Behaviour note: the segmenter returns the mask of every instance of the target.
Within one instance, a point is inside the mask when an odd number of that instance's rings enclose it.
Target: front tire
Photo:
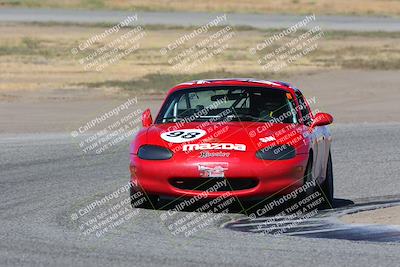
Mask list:
[[[333,208],[334,191],[333,180],[333,172],[331,154],[329,151],[328,161],[327,164],[326,177],[323,183],[317,187],[320,193],[321,193],[325,200],[324,206],[327,208]]]
[[[314,180],[312,176],[313,155],[311,154],[308,162],[306,168],[304,175],[303,182],[303,186],[314,181]],[[308,186],[306,190],[303,195],[304,198],[313,194],[315,189],[315,186]]]

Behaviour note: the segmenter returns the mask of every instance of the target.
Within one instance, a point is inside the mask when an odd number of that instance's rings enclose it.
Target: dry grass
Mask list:
[[[323,14],[369,15],[383,15],[396,16],[400,15],[400,2],[397,0],[302,0],[282,0],[278,1],[272,0],[266,0],[262,1],[256,0],[204,0],[200,1],[196,0],[154,0],[150,1],[146,0],[61,0],[57,1],[49,0],[2,0],[0,3],[4,6],[46,7],[98,9],[141,10],[187,11],[201,11],[243,13],[271,13],[294,14],[304,14],[308,13]]]
[[[242,30],[236,30],[236,35],[227,50],[202,64],[188,73],[174,71],[168,62],[168,58],[160,54],[160,49],[184,34],[188,33],[191,29],[146,28],[147,35],[140,43],[140,49],[124,58],[117,63],[111,65],[101,72],[83,70],[78,61],[79,57],[74,56],[70,53],[71,49],[94,34],[103,32],[105,28],[89,26],[1,24],[0,29],[0,91],[21,90],[80,90],[84,89],[93,90],[100,87],[109,92],[120,92],[126,90],[143,90],[155,92],[168,89],[170,85],[184,81],[198,78],[222,76],[250,76],[262,78],[278,79],[290,73],[298,73],[342,68],[361,69],[400,69],[400,49],[398,45],[400,38],[400,34],[372,33],[347,33],[333,32],[327,33],[318,43],[318,49],[297,61],[278,73],[267,73],[263,71],[257,62],[258,56],[249,54],[249,47],[253,47],[276,31]],[[184,47],[189,47],[199,40],[186,43]],[[280,46],[291,39],[288,38],[280,42]]]

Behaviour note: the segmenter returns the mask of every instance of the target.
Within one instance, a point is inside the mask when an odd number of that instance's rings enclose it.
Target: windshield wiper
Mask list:
[[[224,117],[217,115],[211,115],[209,116],[198,116],[193,120],[189,120],[186,122],[206,121],[208,120],[213,121],[218,121],[224,118]],[[167,121],[172,121],[176,120],[183,121],[185,120],[185,118],[179,117],[165,117],[167,118],[162,118],[163,123],[164,122]],[[188,116],[187,118],[189,118]]]
[[[168,120],[183,120],[183,118],[177,117],[165,117],[167,118],[162,118],[163,121]]]
[[[260,121],[263,119],[258,117],[257,117],[247,114],[233,114],[228,116],[228,117],[230,116],[234,116],[234,117],[239,119],[240,120],[248,121],[246,120],[250,119],[250,121]]]

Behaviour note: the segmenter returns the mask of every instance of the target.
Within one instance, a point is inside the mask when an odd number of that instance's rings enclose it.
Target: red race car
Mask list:
[[[331,136],[327,127],[333,120],[332,116],[326,113],[319,113],[313,115],[307,101],[299,90],[284,82],[250,79],[226,79],[200,80],[179,84],[170,90],[154,122],[148,108],[142,115],[143,128],[138,132],[130,147],[131,196],[133,202],[137,194],[145,193],[146,201],[133,206],[148,207],[155,207],[162,196],[177,198],[202,196],[208,198],[216,198],[229,191],[231,195],[241,199],[252,199],[265,198],[274,194],[287,194],[307,184],[311,184],[305,192],[306,196],[318,189],[329,203],[333,201],[333,186],[332,161],[330,152]]]

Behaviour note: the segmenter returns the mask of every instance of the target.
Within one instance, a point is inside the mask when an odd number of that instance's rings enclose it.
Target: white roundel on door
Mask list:
[[[165,132],[161,134],[161,138],[166,141],[172,143],[182,143],[191,141],[196,140],[206,135],[207,132],[205,130],[197,129],[180,129],[182,130],[177,130],[173,131]]]

